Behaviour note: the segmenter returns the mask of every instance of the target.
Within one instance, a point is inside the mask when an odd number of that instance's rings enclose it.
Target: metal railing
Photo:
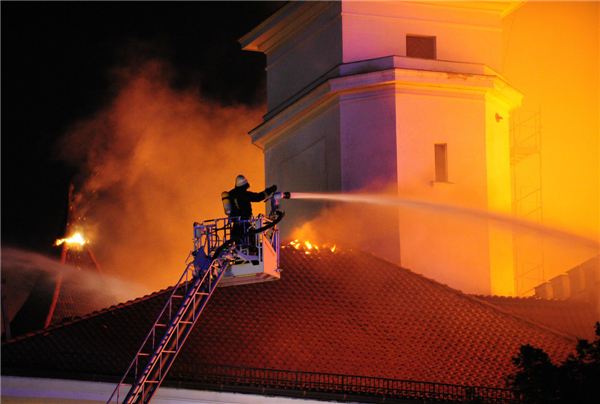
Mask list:
[[[458,402],[473,401],[481,403],[508,404],[521,404],[519,391],[497,388],[459,385],[347,375],[266,369],[207,364],[193,362],[175,361],[165,381],[178,382],[187,382],[211,385],[223,385],[223,390],[236,386],[317,392],[344,395],[390,397],[403,399],[430,400],[450,402]],[[119,355],[103,354],[88,352],[61,351],[52,355],[59,354],[65,363],[71,364],[66,368],[71,368],[76,363],[83,366],[81,372],[100,372],[108,375],[115,366],[122,367],[129,363],[130,359]],[[43,360],[36,365],[34,370],[50,372],[55,376],[68,377],[61,374],[59,369]],[[83,365],[84,358],[93,363],[92,367]],[[18,364],[9,362],[7,368],[18,367]],[[126,382],[132,383],[134,379],[131,374]],[[210,389],[210,385],[202,388]],[[277,395],[276,391],[270,394]]]
[[[276,219],[273,217],[259,215],[245,219],[238,217],[231,217],[207,220],[200,223],[194,223],[194,251],[198,251],[203,248],[205,254],[210,257],[217,248],[225,241],[231,239],[234,226],[239,226],[238,234],[242,234],[254,229],[259,229],[272,223]],[[277,263],[279,263],[279,231],[276,227],[242,238],[241,244],[246,246],[251,244],[256,246],[260,262],[263,258],[263,244],[268,242],[277,254]]]
[[[475,387],[438,383],[412,381],[359,376],[306,372],[251,368],[193,363],[179,363],[176,367],[171,370],[171,376],[183,381],[234,386],[243,386],[295,390],[305,390],[324,393],[362,395],[453,402],[461,402],[475,400],[482,403],[500,403],[515,404],[520,403],[519,392],[514,390],[484,387]]]

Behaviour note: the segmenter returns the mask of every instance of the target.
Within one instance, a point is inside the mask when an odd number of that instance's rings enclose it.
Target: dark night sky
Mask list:
[[[2,126],[1,231],[2,245],[22,248],[44,253],[62,233],[66,216],[68,187],[78,170],[56,158],[57,141],[72,124],[97,112],[111,97],[110,70],[131,62],[131,55],[150,58],[159,57],[169,61],[178,71],[174,85],[184,88],[199,83],[203,95],[220,102],[255,104],[265,102],[265,56],[259,53],[242,51],[237,40],[282,6],[286,2],[1,2],[2,27]]]

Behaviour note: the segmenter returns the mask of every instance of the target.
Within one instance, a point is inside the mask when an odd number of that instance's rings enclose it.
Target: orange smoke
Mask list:
[[[176,90],[169,85],[169,79],[175,74],[168,64],[160,61],[152,61],[139,68],[119,71],[116,96],[104,109],[91,118],[76,124],[64,137],[61,147],[62,157],[82,168],[83,184],[80,188],[82,199],[77,211],[86,218],[85,232],[94,244],[94,252],[106,273],[143,285],[149,293],[175,284],[185,267],[185,260],[192,249],[193,222],[224,216],[220,198],[221,192],[233,188],[236,175],[243,174],[250,180],[251,190],[259,191],[264,188],[263,152],[251,144],[247,132],[261,122],[262,108],[252,108],[242,105],[224,106],[202,97],[197,89]]]
[[[399,244],[393,236],[393,231],[398,228],[397,207],[350,203],[330,203],[328,207],[317,201],[297,200],[293,198],[289,201],[285,201],[284,210],[288,207],[301,207],[305,208],[311,206],[322,207],[321,211],[309,221],[300,222],[294,217],[286,218],[285,227],[293,222],[294,226],[289,232],[289,236],[292,240],[291,245],[297,249],[301,247],[308,251],[316,247],[330,250],[334,252],[340,247],[348,248],[355,247],[369,252],[399,264]],[[380,196],[397,197],[397,191],[394,191],[394,186],[385,186],[379,183],[361,190],[356,194],[375,193]]]

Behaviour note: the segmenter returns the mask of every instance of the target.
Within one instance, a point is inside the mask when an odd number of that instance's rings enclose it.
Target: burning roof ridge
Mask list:
[[[49,326],[39,330],[29,332],[15,337],[2,342],[3,346],[8,344],[41,334],[44,334],[52,330],[60,328],[77,323],[81,321],[114,311],[121,308],[131,306],[156,297],[163,294],[171,292],[176,286],[171,286],[150,294],[108,307],[82,316],[75,316],[69,320],[63,321],[57,324]]]
[[[514,318],[516,320],[538,328],[545,332],[549,332],[572,343],[576,342],[577,340],[555,329],[536,322],[490,303],[486,301],[463,292],[462,291],[451,287],[436,280],[415,272],[410,269],[405,268],[382,257],[378,257],[371,253],[357,248],[356,251],[369,255],[378,260],[384,261],[389,264],[407,272],[410,275],[414,276],[439,287],[443,288],[459,297],[464,298],[479,305],[500,313],[505,316]]]

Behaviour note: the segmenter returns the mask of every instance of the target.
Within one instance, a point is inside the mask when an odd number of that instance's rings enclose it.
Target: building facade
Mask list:
[[[268,109],[264,123],[250,132],[253,143],[264,149],[266,182],[278,184],[287,191],[351,193],[357,191],[385,191],[396,197],[504,214],[511,214],[509,120],[510,112],[520,105],[522,95],[501,76],[502,18],[521,2],[342,2],[290,3],[240,40],[243,49],[263,52],[267,55]],[[369,214],[367,221],[391,224],[375,232],[367,248],[377,254],[435,279],[471,293],[512,295],[514,291],[512,235],[497,223],[421,210],[399,210],[392,208]],[[283,231],[289,235],[292,228],[319,214],[324,207],[313,202],[294,201],[285,206],[291,217]]]

